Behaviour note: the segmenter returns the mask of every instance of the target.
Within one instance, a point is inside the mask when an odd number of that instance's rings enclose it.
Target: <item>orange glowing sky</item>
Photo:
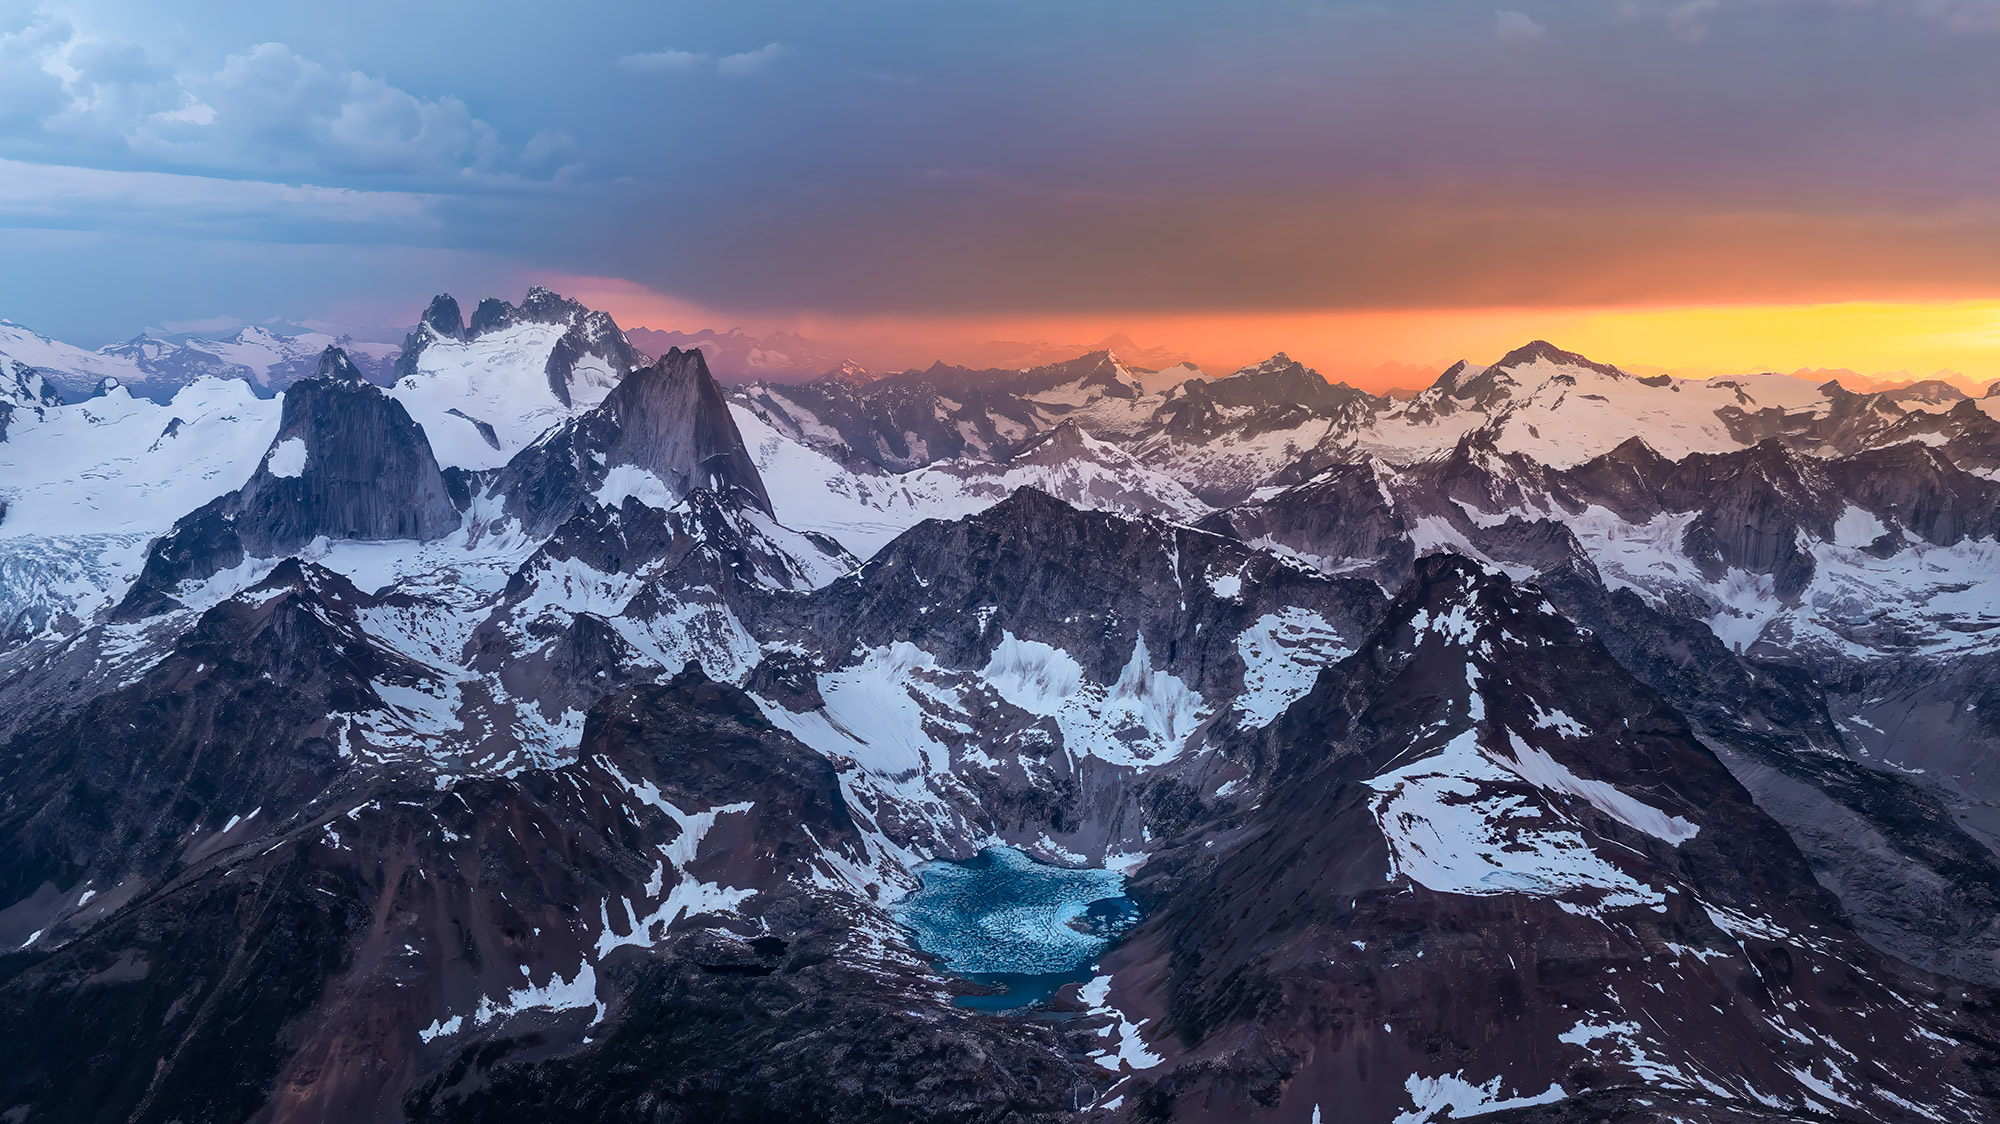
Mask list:
[[[1184,352],[1209,373],[1224,373],[1282,350],[1333,378],[1374,390],[1411,385],[1459,358],[1486,363],[1536,337],[1620,366],[1689,374],[1848,369],[1867,375],[1906,372],[1918,378],[1949,370],[1970,391],[2000,380],[2000,299],[1657,306],[1406,309],[1311,312],[1171,312],[988,316],[862,317],[807,313],[780,317],[743,316],[687,303],[619,279],[555,276],[548,282],[615,316],[621,324],[687,330],[703,327],[793,331],[878,370],[969,360],[982,342],[1004,340],[1084,344],[1122,333],[1143,346]]]

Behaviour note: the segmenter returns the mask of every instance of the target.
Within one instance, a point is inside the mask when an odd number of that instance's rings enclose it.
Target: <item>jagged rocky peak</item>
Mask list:
[[[1561,349],[1544,340],[1535,340],[1508,353],[1494,364],[1494,368],[1513,369],[1538,363],[1585,369],[1613,378],[1630,378],[1628,374],[1615,366],[1594,361],[1580,354]]]
[[[1918,381],[1907,386],[1883,392],[1889,399],[1900,403],[1915,403],[1929,405],[1941,405],[1961,401],[1970,397],[1956,386],[1942,379],[1929,379]]]
[[[1423,392],[1411,400],[1406,409],[1413,419],[1421,420],[1453,414],[1462,409],[1489,411],[1506,402],[1519,384],[1502,365],[1484,367],[1471,365],[1462,360],[1451,365]]]
[[[349,383],[361,383],[366,381],[365,377],[342,348],[334,345],[329,345],[321,354],[318,360],[315,377]]]
[[[767,514],[772,511],[768,494],[729,411],[727,401],[698,348],[685,352],[673,349],[651,366],[634,371],[613,390],[599,409],[617,420],[616,439],[604,450],[611,465],[629,464],[650,471],[680,495],[702,488],[723,492],[738,488],[755,498],[756,506]]]
[[[1101,388],[1110,397],[1136,398],[1144,394],[1139,381],[1109,349],[1086,353],[1067,365],[1073,369],[1081,369],[1078,385]]]
[[[578,302],[538,285],[530,288],[519,306],[498,298],[483,298],[476,307],[465,333],[469,337],[475,337],[520,323],[567,325],[578,323],[592,311]]]
[[[153,543],[141,575],[120,611],[126,616],[142,616],[174,607],[174,592],[183,582],[203,580],[248,558],[276,558],[295,552],[315,540],[432,540],[457,530],[461,521],[424,432],[399,402],[362,378],[337,347],[322,356],[321,375],[295,383],[283,393],[279,432],[247,483],[179,520],[172,531]]]
[[[1009,463],[1047,465],[1057,465],[1078,459],[1114,459],[1122,461],[1129,459],[1121,450],[1092,436],[1078,420],[1069,417],[1050,429],[1027,440],[1008,458]]]
[[[602,359],[610,374],[599,377],[605,382],[647,362],[646,357],[632,346],[611,316],[539,285],[529,289],[519,307],[499,298],[481,299],[468,321],[462,322],[458,302],[447,293],[434,297],[417,328],[408,335],[394,370],[398,381],[419,372],[425,351],[439,343],[476,344],[482,337],[522,325],[542,325],[565,329],[555,341],[542,366],[551,393],[568,409],[577,406],[571,390],[579,363],[588,357]]]
[[[1461,359],[1451,364],[1434,380],[1431,389],[1448,392],[1457,386],[1462,379],[1466,377],[1469,365],[1466,360]]]
[[[653,364],[633,370],[612,389],[600,405],[557,428],[511,461],[493,483],[492,492],[504,498],[504,510],[532,533],[544,536],[568,519],[587,499],[614,505],[630,494],[655,503],[670,503],[701,489],[738,496],[768,517],[773,511],[765,486],[729,411],[727,402],[698,349],[684,352],[675,347]]]
[[[455,298],[447,292],[434,297],[421,319],[421,324],[433,330],[440,336],[453,339],[463,339],[466,329],[459,305]]]
[[[1354,404],[1374,404],[1374,397],[1344,383],[1329,383],[1320,373],[1280,351],[1263,362],[1239,369],[1232,375],[1218,379],[1188,383],[1182,388],[1181,427],[1183,431],[1198,418],[1205,424],[1214,420],[1206,417],[1204,407],[1231,409],[1250,408],[1304,409],[1322,413]]]
[[[435,295],[421,317],[418,326],[407,334],[393,369],[394,377],[397,381],[416,373],[422,353],[433,342],[439,339],[461,341],[467,338],[467,330],[457,300],[448,293]]]
[[[519,311],[522,318],[545,323],[573,323],[588,315],[591,311],[579,302],[556,293],[544,286],[536,285],[527,291]]]
[[[240,532],[258,556],[287,552],[321,535],[334,539],[435,539],[457,528],[459,520],[424,432],[400,403],[360,377],[338,348],[328,348],[320,376],[297,383],[285,392],[278,436],[233,506]]]
[[[467,326],[468,336],[479,336],[505,326],[512,321],[515,311],[512,304],[502,299],[489,297],[481,300],[475,308]]]

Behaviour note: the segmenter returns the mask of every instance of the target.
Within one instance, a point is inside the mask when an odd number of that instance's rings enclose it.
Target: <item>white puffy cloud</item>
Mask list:
[[[137,44],[88,33],[66,20],[38,10],[25,16],[0,17],[0,154],[72,162],[129,163],[134,156],[159,166],[228,175],[302,179],[391,179],[410,186],[451,182],[543,179],[574,170],[580,149],[566,134],[545,131],[522,146],[509,146],[456,97],[421,97],[374,75],[332,69],[279,43],[262,43],[228,57],[218,69],[176,70]]]
[[[496,133],[455,98],[421,99],[381,79],[356,72],[336,72],[277,43],[266,43],[229,58],[217,73],[180,79],[191,102],[173,112],[160,112],[141,118],[129,136],[133,150],[175,163],[280,174],[325,172],[345,176],[385,175],[428,178],[495,168],[504,154]]]

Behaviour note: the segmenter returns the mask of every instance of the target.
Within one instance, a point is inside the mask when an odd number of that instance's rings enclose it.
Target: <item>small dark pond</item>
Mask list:
[[[1009,1010],[1044,1001],[1066,982],[1091,980],[1097,960],[1113,941],[1138,922],[1138,908],[1123,892],[1124,876],[1105,869],[1067,869],[1039,862],[1018,849],[994,846],[965,861],[936,860],[917,869],[922,886],[893,908],[896,918],[913,932],[916,944],[954,975],[1005,989],[1001,994],[960,997],[959,1005],[982,1010]]]

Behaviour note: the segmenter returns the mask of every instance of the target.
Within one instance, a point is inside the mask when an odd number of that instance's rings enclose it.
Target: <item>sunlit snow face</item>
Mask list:
[[[923,886],[894,908],[897,918],[911,929],[920,948],[941,960],[944,969],[958,974],[1061,973],[1087,967],[1136,916],[1136,910],[1122,892],[1123,875],[1104,869],[1071,870],[1039,863],[1017,850],[996,846],[965,862],[934,861],[918,870]]]

